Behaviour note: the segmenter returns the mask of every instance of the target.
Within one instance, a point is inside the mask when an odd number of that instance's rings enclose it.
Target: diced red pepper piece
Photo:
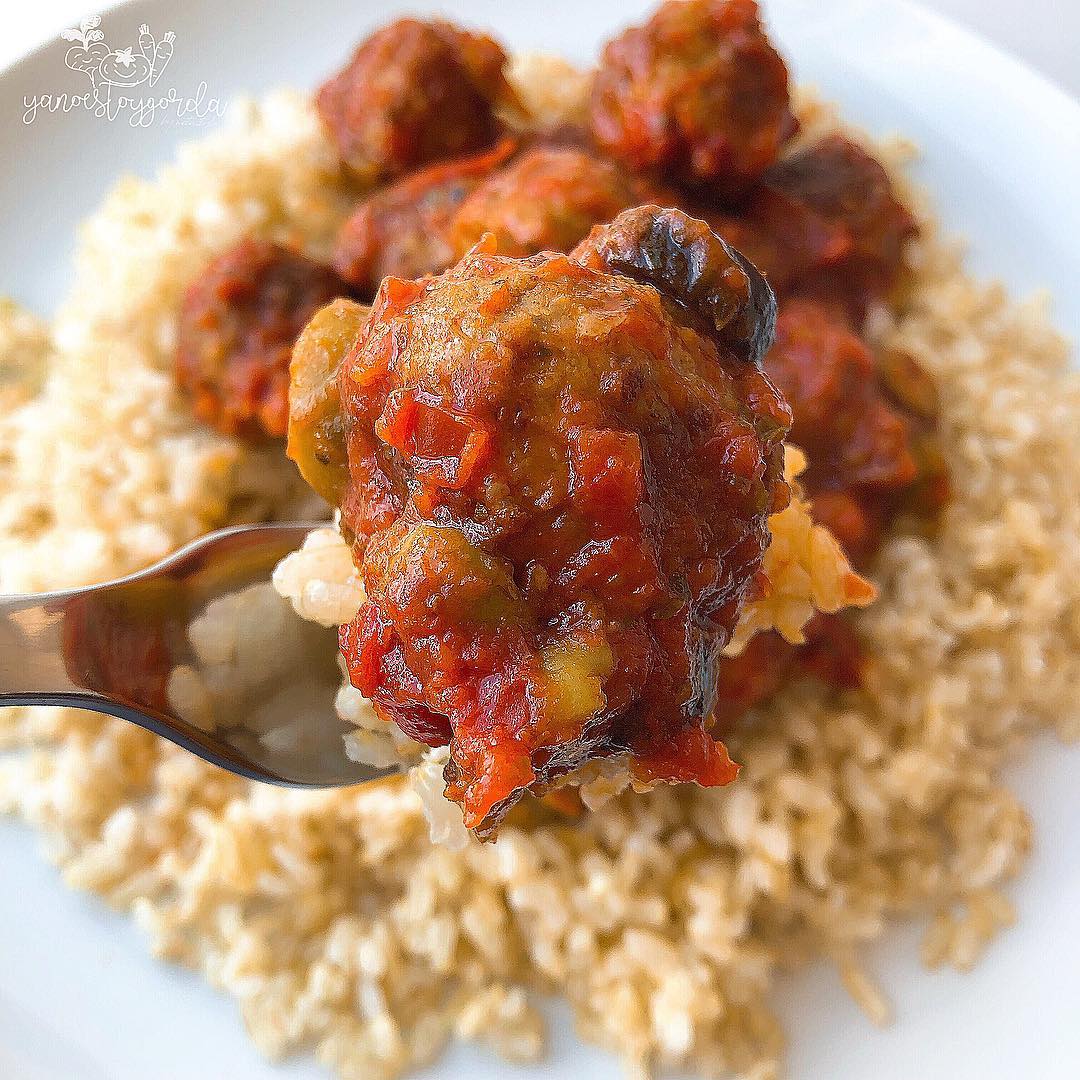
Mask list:
[[[391,392],[387,397],[383,411],[375,425],[376,436],[406,456],[418,477],[438,486],[456,490],[464,489],[489,449],[491,437],[486,427],[472,417],[449,410],[427,395],[407,388]]]
[[[580,503],[598,509],[626,511],[639,505],[644,497],[645,486],[643,460],[640,439],[636,434],[618,431],[581,429],[572,434],[570,442],[573,494]]]

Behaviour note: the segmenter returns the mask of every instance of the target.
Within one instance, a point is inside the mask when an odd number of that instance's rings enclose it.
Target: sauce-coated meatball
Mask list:
[[[438,20],[428,21],[406,18],[391,23],[364,41],[344,68],[320,87],[315,102],[345,164],[363,180],[390,179],[429,162],[476,152],[490,146],[501,133],[497,107],[514,99],[503,73],[508,58],[500,45],[489,37]]]
[[[180,314],[175,367],[178,384],[191,398],[196,416],[219,431],[253,440],[284,437],[288,423],[289,362],[293,343],[315,311],[336,297],[347,294],[347,285],[332,271],[291,250],[267,241],[246,239],[216,258],[188,288]]]
[[[774,346],[765,358],[765,368],[786,397],[794,418],[789,440],[807,450],[811,466],[799,479],[811,498],[814,518],[835,536],[855,563],[864,566],[878,549],[892,520],[902,510],[930,520],[947,498],[947,478],[933,435],[936,406],[932,381],[905,357],[875,358],[863,342],[825,308],[806,299],[782,303]],[[860,686],[862,648],[849,619],[842,614],[817,615],[805,627],[806,644],[794,647],[773,631],[755,636],[737,657],[723,659],[718,667],[716,719],[720,732],[734,725],[747,710],[767,698],[795,678],[811,676],[841,690]]]
[[[918,478],[911,418],[889,398],[878,376],[874,357],[863,341],[816,302],[795,299],[783,305],[777,322],[776,342],[764,360],[766,369],[783,393],[794,414],[790,440],[807,452],[810,466],[800,479],[813,502],[815,518],[827,526],[857,563],[876,551],[892,505]]]
[[[745,601],[758,590],[769,516],[787,503],[782,441],[791,415],[754,358],[772,334],[773,301],[763,280],[704,226],[676,212],[648,207],[630,211],[592,233],[572,257],[548,254],[517,261],[479,249],[445,274],[424,282],[384,281],[358,344],[344,356],[338,378],[350,477],[341,512],[365,586],[366,603],[340,636],[351,679],[382,715],[422,742],[450,745],[447,796],[463,804],[466,825],[489,831],[524,790],[542,785],[592,758],[628,750],[637,776],[716,785],[735,777],[727,751],[707,732],[717,660]]]
[[[755,0],[667,0],[643,26],[632,27],[606,45],[592,89],[590,113],[593,133],[599,145],[633,169],[659,170],[669,179],[733,194],[743,189],[773,164],[796,125],[789,106],[788,77],[786,65],[766,37]]]
[[[457,210],[452,223],[452,240],[458,256],[464,255],[487,232],[494,234],[499,253],[523,258],[542,251],[567,252],[584,238],[593,226],[611,221],[620,211],[653,200],[644,185],[630,178],[614,165],[578,148],[539,146],[530,150],[479,184]]]
[[[756,634],[736,657],[724,657],[718,666],[717,681],[717,704],[714,713],[715,733],[722,734],[732,729],[749,709],[766,700],[794,679],[811,677],[837,690],[855,689],[861,685],[864,650],[848,618],[842,614],[824,614],[818,613],[804,626],[805,643],[795,647],[774,631]]]
[[[849,139],[833,134],[792,154],[768,172],[746,203],[739,217],[712,220],[718,231],[759,265],[780,297],[795,295],[815,298],[859,323],[870,303],[887,298],[901,276],[904,243],[917,232],[916,221],[896,196],[887,172],[872,156]]]
[[[362,295],[373,296],[384,277],[417,278],[442,271],[457,260],[449,231],[458,209],[479,184],[514,152],[515,144],[509,138],[483,154],[429,166],[365,198],[342,227],[334,252],[334,266]]]

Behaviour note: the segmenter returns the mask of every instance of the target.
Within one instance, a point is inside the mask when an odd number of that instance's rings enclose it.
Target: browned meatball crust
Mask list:
[[[737,217],[710,217],[711,224],[761,268],[780,297],[797,295],[816,299],[859,324],[870,304],[888,298],[901,277],[904,243],[918,231],[913,216],[897,197],[885,168],[862,148],[842,135],[833,134],[795,152],[767,172]]]

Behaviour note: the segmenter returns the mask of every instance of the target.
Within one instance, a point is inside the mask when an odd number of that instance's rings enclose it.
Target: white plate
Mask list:
[[[1080,107],[1023,66],[950,24],[896,0],[766,0],[768,18],[798,78],[815,83],[854,119],[877,131],[900,130],[916,138],[927,154],[919,173],[935,193],[947,225],[972,237],[972,265],[982,273],[1002,276],[1018,294],[1045,285],[1057,294],[1057,322],[1075,338],[1080,334]],[[913,928],[898,929],[871,959],[896,1004],[899,1022],[882,1033],[869,1026],[824,966],[783,983],[777,1001],[792,1035],[791,1076],[800,1080],[958,1080],[1073,1079],[1080,1075],[1080,855],[1079,753],[1045,742],[1013,775],[1036,820],[1038,847],[1014,894],[1023,917],[970,976],[919,971]],[[91,899],[65,891],[23,828],[3,823],[0,832],[0,1073],[5,1080],[147,1080],[211,1076],[242,1080],[323,1077],[322,1071],[304,1061],[277,1068],[262,1063],[245,1037],[234,1005],[193,976],[150,961],[132,925]],[[550,0],[522,6],[503,0],[460,0],[440,5],[352,0],[268,5],[256,0],[191,0],[180,9],[164,0],[144,0],[104,16],[109,42],[135,42],[139,23],[176,32],[176,51],[164,82],[184,90],[205,80],[212,96],[259,92],[279,84],[313,85],[340,62],[351,43],[400,8],[441,10],[464,21],[489,26],[515,49],[547,49],[584,62],[614,29],[652,7],[651,0]],[[56,41],[0,75],[0,288],[42,311],[51,310],[67,284],[74,228],[123,171],[149,172],[196,130],[160,120],[146,129],[72,113],[21,122],[25,96],[79,90],[82,76],[64,67],[66,44]],[[599,1051],[577,1046],[564,1013],[556,1010],[554,1055],[547,1064],[517,1073],[523,1078],[618,1077],[619,1067]],[[490,1080],[509,1071],[478,1050],[459,1049],[429,1075],[444,1080]]]

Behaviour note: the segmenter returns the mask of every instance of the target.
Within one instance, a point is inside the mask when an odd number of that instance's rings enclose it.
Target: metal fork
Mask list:
[[[350,729],[333,710],[333,696],[339,684],[335,633],[299,619],[284,601],[270,611],[283,639],[301,638],[312,647],[301,656],[262,656],[266,669],[240,699],[218,698],[214,714],[184,715],[177,699],[178,673],[196,677],[202,660],[192,640],[191,627],[210,604],[263,582],[268,591],[270,574],[282,557],[299,547],[316,524],[241,526],[206,535],[145,570],[105,584],[44,594],[0,597],[0,705],[68,706],[106,713],[136,723],[212,763],[247,778],[286,786],[316,788],[347,786],[383,778],[399,770],[357,763],[347,758],[341,737]],[[266,716],[286,719],[267,731]],[[293,708],[299,696],[310,708]]]

